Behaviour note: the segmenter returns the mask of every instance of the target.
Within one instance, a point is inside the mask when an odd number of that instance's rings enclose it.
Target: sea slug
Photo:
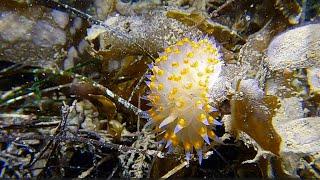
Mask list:
[[[221,60],[221,55],[217,46],[214,41],[207,38],[193,41],[188,38],[184,38],[173,45],[166,48],[164,52],[156,59],[155,63],[149,66],[153,73],[147,76],[148,80],[146,82],[150,89],[147,99],[151,102],[152,107],[148,112],[152,119],[152,123],[156,126],[156,131],[163,133],[163,141],[166,148],[172,149],[178,147],[183,147],[186,154],[186,158],[189,162],[193,150],[196,150],[200,164],[202,159],[202,150],[206,143],[210,145],[210,139],[214,140],[217,138],[213,130],[216,125],[222,125],[217,121],[212,113],[218,110],[210,105],[209,91],[211,87],[215,85],[219,77],[223,63]]]

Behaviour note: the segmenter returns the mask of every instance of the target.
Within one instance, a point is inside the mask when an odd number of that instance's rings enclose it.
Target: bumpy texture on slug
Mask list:
[[[184,147],[188,158],[194,149],[198,152],[199,160],[202,155],[201,150],[205,143],[210,144],[210,139],[215,139],[215,135],[212,129],[214,125],[221,124],[208,113],[217,110],[209,104],[209,88],[213,86],[218,79],[221,71],[222,62],[220,61],[221,57],[215,44],[211,41],[206,39],[195,41],[186,38],[167,48],[150,68],[152,68],[153,75],[147,77],[150,81],[146,82],[150,88],[151,92],[148,97],[152,104],[152,109],[148,111],[158,131],[165,131],[163,137],[167,147],[174,147],[179,146]]]

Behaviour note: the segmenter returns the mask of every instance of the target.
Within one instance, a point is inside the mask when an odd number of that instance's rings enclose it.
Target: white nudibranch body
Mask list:
[[[184,39],[165,49],[165,52],[161,53],[159,57],[154,64],[149,66],[152,70],[153,74],[146,77],[151,81],[146,81],[151,91],[148,97],[152,104],[152,108],[148,112],[152,119],[152,123],[156,126],[157,131],[163,132],[163,138],[166,148],[174,148],[178,146],[183,147],[186,153],[187,160],[190,160],[190,155],[195,148],[199,157],[199,163],[202,159],[202,149],[205,143],[210,144],[210,139],[216,139],[216,135],[212,130],[215,125],[221,125],[211,113],[218,110],[209,104],[209,90],[218,80],[223,62],[221,60],[221,55],[218,48],[215,43],[208,39],[204,39],[197,41],[193,41],[185,37]]]

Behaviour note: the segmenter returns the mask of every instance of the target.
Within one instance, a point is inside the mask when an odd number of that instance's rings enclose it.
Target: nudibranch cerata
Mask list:
[[[216,137],[213,128],[217,125],[222,125],[210,113],[218,110],[210,105],[209,90],[217,81],[219,77],[223,63],[221,60],[221,55],[217,46],[213,41],[206,38],[201,40],[192,40],[185,38],[173,45],[166,48],[164,52],[156,59],[155,63],[149,66],[153,73],[147,76],[148,80],[146,82],[150,89],[147,99],[152,102],[152,107],[148,112],[158,132],[163,132],[163,140],[166,148],[174,148],[178,146],[183,147],[185,151],[187,160],[190,160],[191,153],[195,150],[198,154],[200,164],[202,159],[202,150],[206,143],[210,145],[210,139],[215,141]]]

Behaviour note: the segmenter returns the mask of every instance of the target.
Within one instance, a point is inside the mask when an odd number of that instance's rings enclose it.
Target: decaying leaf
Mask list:
[[[233,124],[233,128],[236,130],[245,132],[259,144],[263,149],[271,152],[278,155],[280,146],[281,138],[275,131],[272,125],[272,119],[275,114],[275,111],[278,106],[278,102],[277,97],[273,96],[265,96],[263,91],[258,87],[257,81],[253,80],[243,80],[239,83],[238,90],[238,95],[234,96],[231,101],[231,112]]]
[[[191,27],[195,27],[200,30],[205,34],[212,36],[220,43],[224,45],[224,47],[230,50],[231,49],[237,44],[242,44],[244,41],[242,37],[228,27],[218,23],[212,21],[202,14],[198,12],[189,13],[181,11],[182,10],[169,10],[166,15],[167,17],[175,19]]]

